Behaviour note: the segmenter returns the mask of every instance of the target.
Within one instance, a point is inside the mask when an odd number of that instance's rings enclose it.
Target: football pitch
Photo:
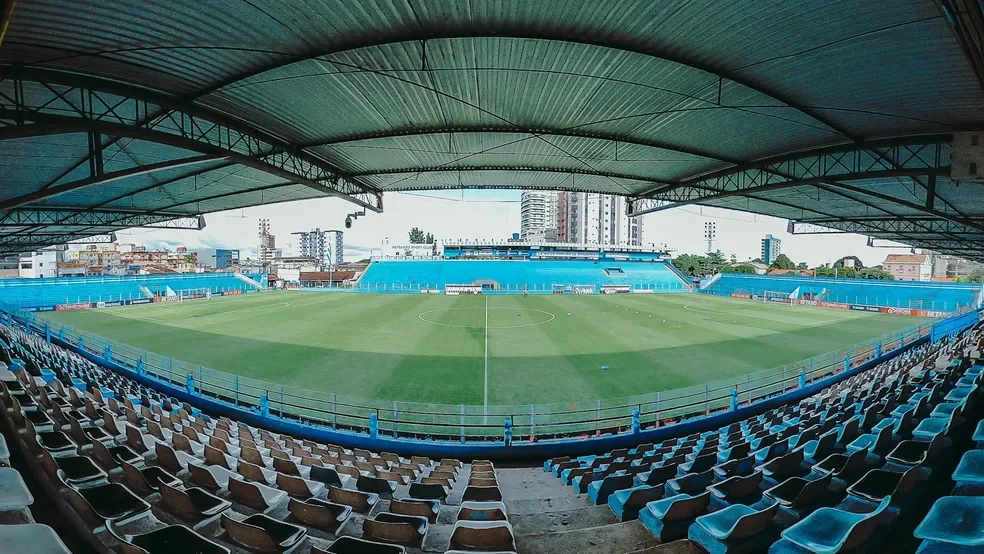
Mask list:
[[[758,302],[696,294],[553,296],[445,296],[286,291],[174,303],[42,314],[52,320],[142,349],[203,366],[269,382],[339,394],[339,398],[454,404],[519,404],[584,401],[620,397],[679,388],[768,369],[842,348],[920,323],[920,318]]]

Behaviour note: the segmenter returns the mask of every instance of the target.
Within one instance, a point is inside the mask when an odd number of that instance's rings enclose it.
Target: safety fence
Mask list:
[[[829,291],[816,298],[792,298],[792,292],[765,290],[758,288],[730,287],[725,289],[700,290],[705,294],[772,302],[797,304],[845,309],[853,309],[865,311],[880,311],[879,308],[884,308],[897,315],[914,315],[934,317],[965,311],[977,308],[979,303],[978,297],[968,292],[966,301],[962,302],[955,299],[914,298],[912,294],[893,294],[888,291],[866,294],[854,294]]]
[[[373,400],[292,387],[248,378],[173,359],[38,317],[38,314],[7,306],[3,309],[29,324],[36,332],[86,350],[90,354],[156,380],[265,415],[290,419],[312,425],[373,435],[457,442],[502,441],[505,427],[509,428],[513,442],[607,435],[631,430],[635,411],[642,429],[665,425],[738,407],[789,391],[858,365],[929,335],[934,323],[927,322],[795,363],[738,377],[733,377],[684,388],[625,397],[563,403],[515,405],[455,405]]]

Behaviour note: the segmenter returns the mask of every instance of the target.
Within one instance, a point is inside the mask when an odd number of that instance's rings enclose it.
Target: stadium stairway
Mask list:
[[[954,340],[925,345],[802,400],[719,430],[576,459],[549,459],[540,468],[500,468],[487,461],[436,460],[315,443],[200,412],[15,327],[0,327],[0,421],[8,444],[26,458],[40,489],[32,493],[59,500],[60,515],[99,552],[200,552],[397,553],[486,551],[540,554],[687,554],[703,552],[909,552],[918,542],[912,532],[931,502],[950,492],[965,496],[984,489],[971,480],[954,487],[948,481],[960,456],[971,444],[978,410],[984,361],[978,361],[984,337],[979,328]],[[48,541],[52,553],[68,552],[49,529],[31,526],[24,490],[10,472],[0,472],[0,533]],[[948,530],[933,522],[968,513],[969,502],[942,501],[920,538],[931,542],[929,552],[975,552],[977,527]],[[740,542],[708,540],[709,534],[743,536]]]

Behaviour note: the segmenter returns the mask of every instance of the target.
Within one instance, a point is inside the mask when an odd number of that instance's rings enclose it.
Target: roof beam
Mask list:
[[[500,39],[540,40],[592,46],[636,54],[677,64],[735,83],[768,97],[803,114],[835,134],[854,141],[859,138],[814,108],[806,106],[775,90],[720,67],[714,67],[678,50],[648,48],[632,44],[619,42],[617,36],[609,36],[603,41],[574,36],[560,28],[552,29],[542,26],[535,29],[471,29],[464,31],[459,29],[406,31],[383,38],[376,38],[369,33],[349,42],[318,48],[245,71],[213,84],[189,98],[192,102],[267,72],[309,60],[329,57],[344,52],[409,42],[425,42],[432,40],[493,38]],[[720,107],[742,110],[742,106],[730,106],[724,105]],[[381,74],[386,74],[386,70],[376,70]],[[685,93],[677,93],[682,96],[693,97]]]
[[[628,180],[639,182],[658,184],[670,184],[667,181],[636,175],[602,171],[598,171],[590,169],[579,169],[559,167],[521,166],[494,166],[490,165],[468,166],[452,166],[437,166],[387,169],[352,173],[353,177],[360,177],[405,174],[421,174],[446,172],[450,173],[463,172],[498,171],[507,171],[529,173],[557,173],[575,175],[585,175]]]
[[[28,69],[6,65],[0,68],[7,70],[0,78],[0,83],[11,82],[16,90],[25,82],[37,83],[31,95],[0,96],[0,117],[8,126],[3,136],[9,138],[81,132],[133,138],[169,145],[204,154],[225,153],[230,161],[260,170],[312,188],[325,195],[340,197],[372,211],[380,212],[382,208],[382,192],[351,178],[318,157],[240,121],[233,121],[218,113],[163,95],[99,79],[46,70]]]
[[[591,139],[659,149],[738,165],[744,163],[743,161],[699,148],[683,146],[661,141],[636,137],[627,137],[608,132],[587,131],[577,127],[557,128],[538,128],[502,125],[456,125],[454,126],[422,127],[409,127],[379,132],[352,135],[326,140],[307,143],[300,146],[306,148],[348,146],[354,143],[370,140],[430,135],[500,133],[528,134],[533,136],[568,137]]]
[[[147,212],[124,210],[80,210],[73,208],[42,207],[32,208],[27,207],[0,212],[0,233],[7,234],[2,232],[4,227],[34,226],[49,227],[75,227],[96,228],[100,227],[121,228],[143,227],[148,228],[175,228],[197,230],[204,228],[204,219],[201,215],[172,212],[161,210]]]

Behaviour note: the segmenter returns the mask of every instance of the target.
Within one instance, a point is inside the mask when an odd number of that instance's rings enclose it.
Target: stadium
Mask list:
[[[984,284],[946,279],[864,279],[846,274],[687,272],[668,247],[640,241],[642,217],[691,205],[786,219],[788,235],[853,235],[973,263],[984,259],[984,6],[971,0],[673,3],[646,0],[458,3],[437,1],[175,2],[16,0],[0,10],[0,255],[41,278],[0,278],[0,551],[50,553],[544,554],[901,553],[984,553],[984,316]],[[507,189],[599,199],[597,213],[622,217],[618,225],[597,224],[594,233],[485,240],[445,240],[387,252],[288,283],[268,262],[201,271],[184,249],[167,262],[190,271],[162,271],[146,250],[131,251],[119,274],[68,263],[71,274],[44,273],[44,254],[109,242],[135,229],[178,233],[203,231],[207,219],[250,208],[326,202],[347,206],[346,229],[385,220],[384,197],[423,191]],[[273,251],[261,218],[261,259]],[[589,212],[568,209],[570,230]]]

